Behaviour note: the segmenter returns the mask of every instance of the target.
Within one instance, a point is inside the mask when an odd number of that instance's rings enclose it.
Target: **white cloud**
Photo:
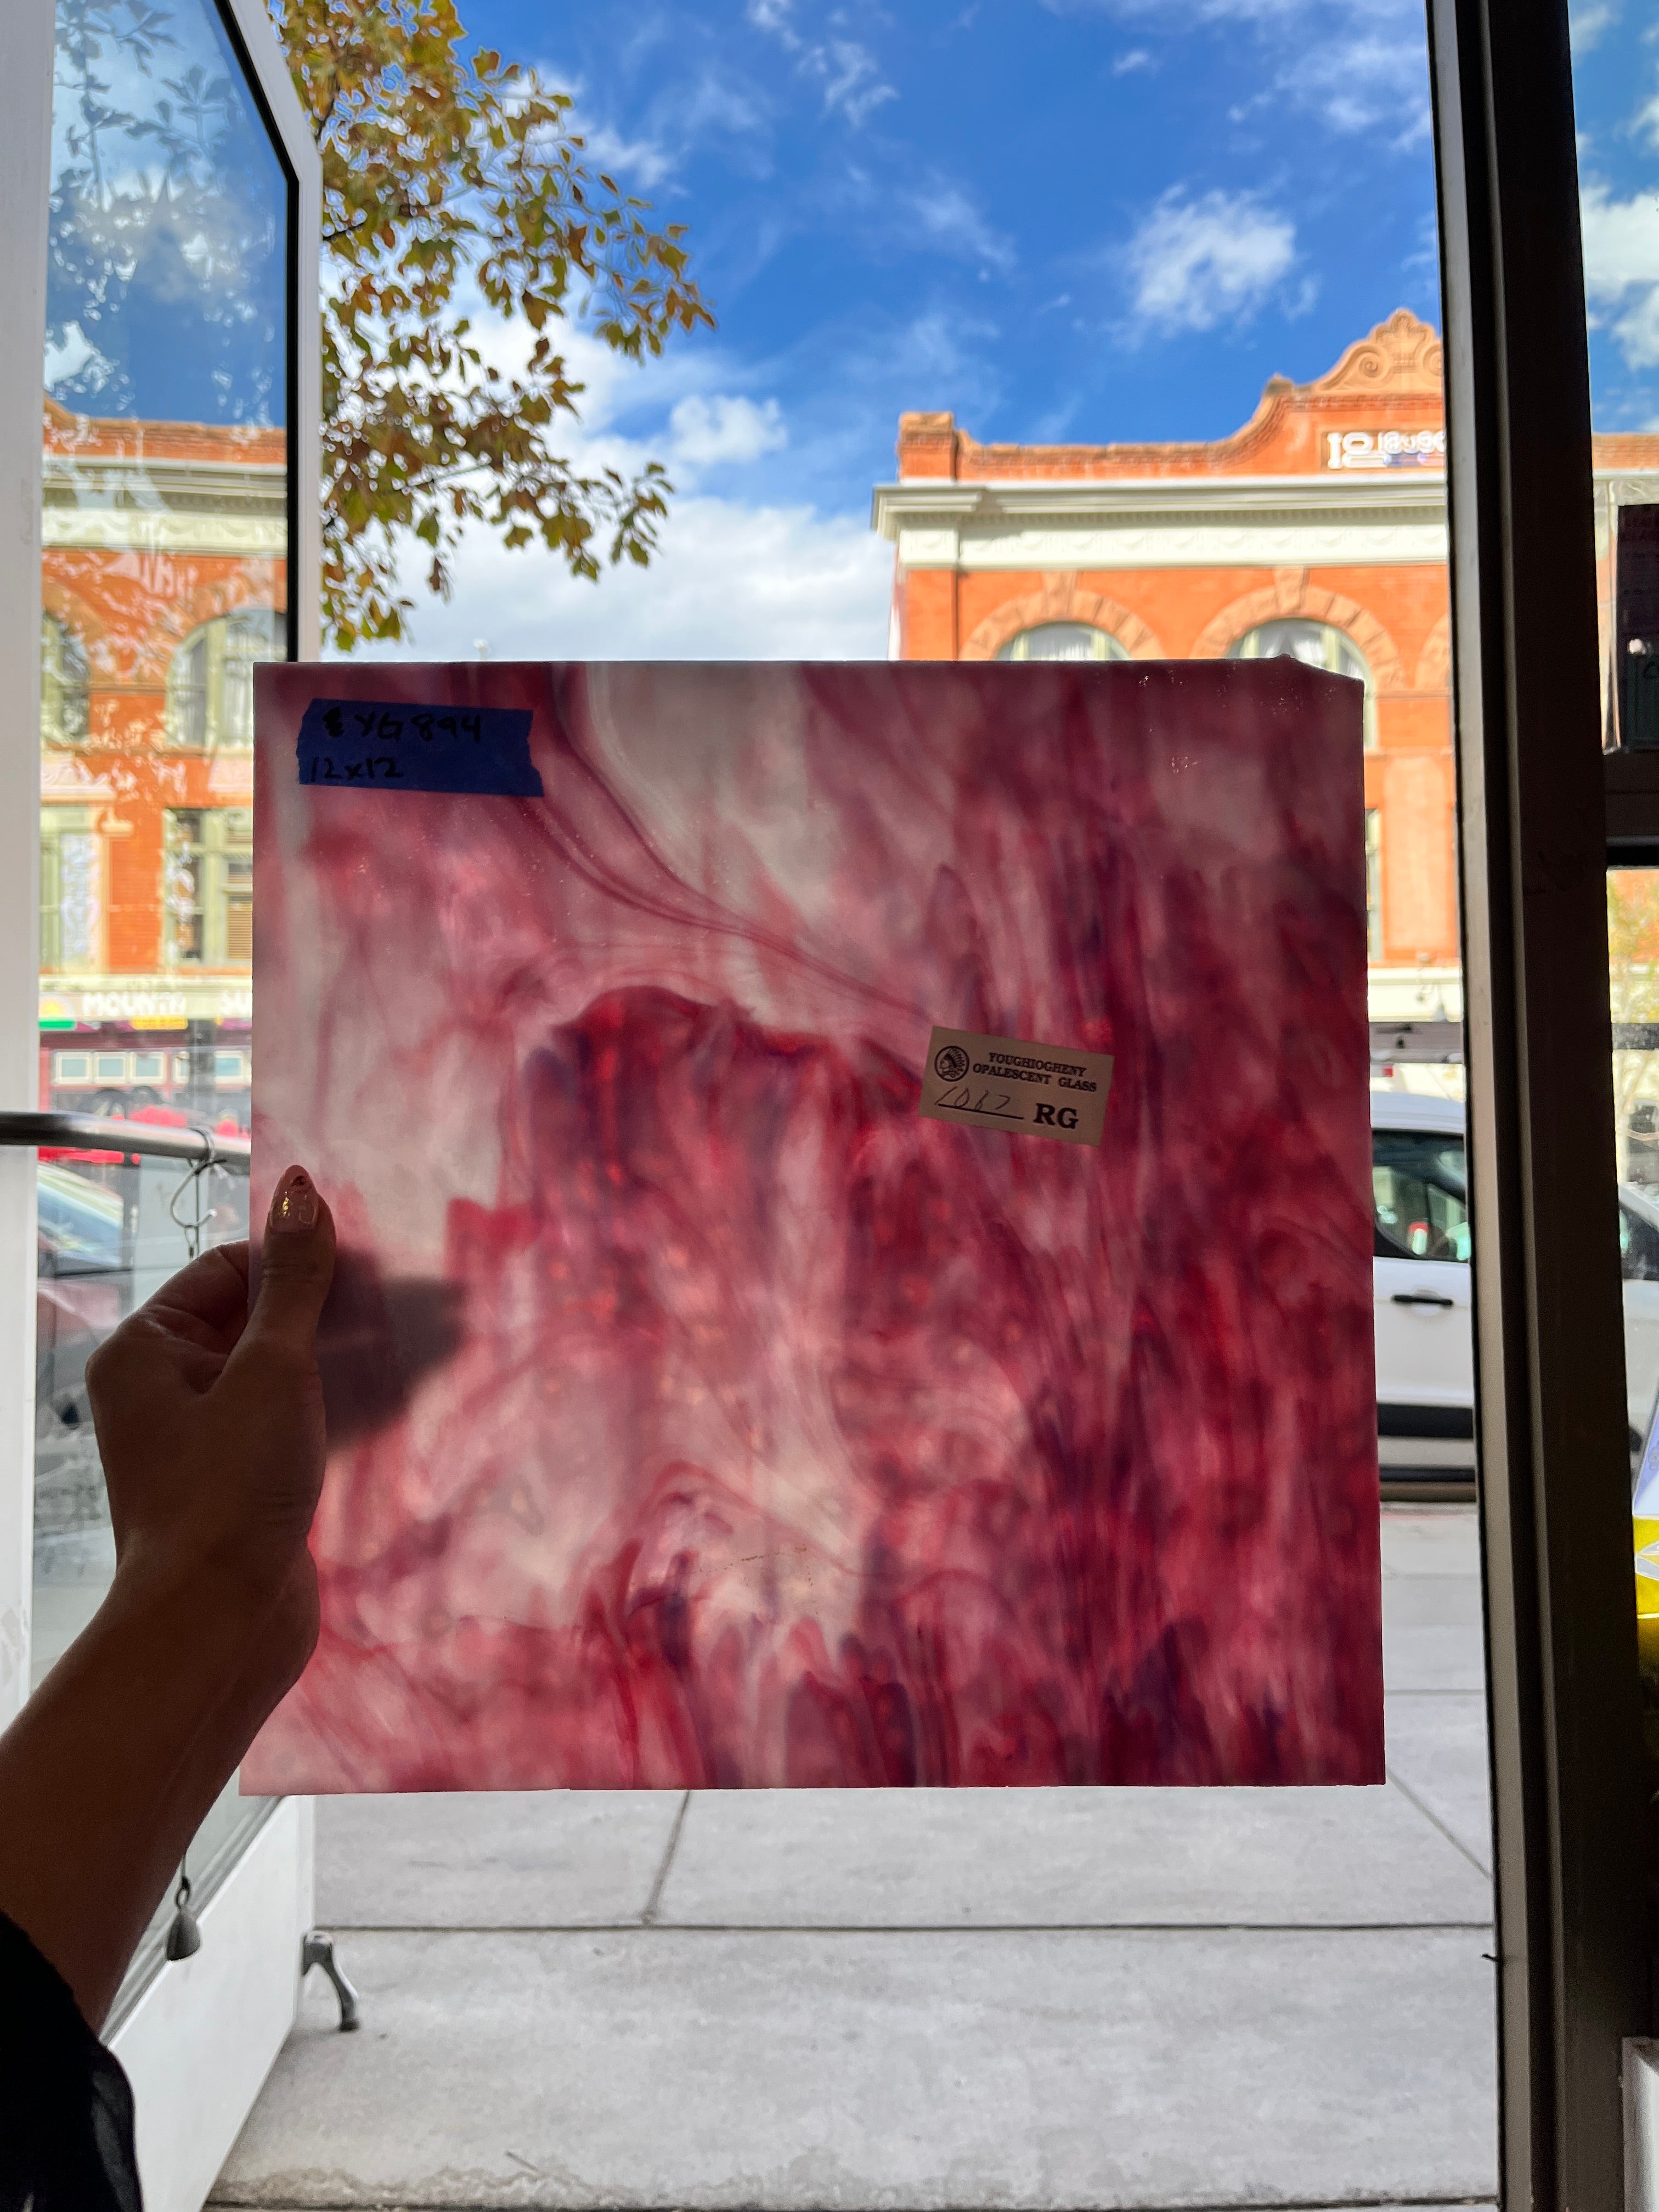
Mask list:
[[[675,461],[682,466],[696,471],[722,464],[744,465],[787,445],[787,436],[777,400],[769,398],[759,405],[742,396],[691,394],[678,402],[669,416]]]
[[[1003,270],[1012,267],[1016,257],[1011,240],[992,228],[966,191],[957,184],[939,177],[917,190],[910,200],[910,212],[924,240],[950,252]]]
[[[855,128],[878,106],[897,97],[896,89],[882,80],[875,57],[862,44],[848,40],[831,40],[827,46],[811,50],[805,58],[803,67],[823,80],[825,112],[841,112]]]
[[[106,380],[111,368],[106,358],[85,336],[78,322],[72,321],[64,326],[62,341],[55,343],[48,337],[45,355],[45,386],[48,392],[54,392],[60,382],[67,382],[94,364],[104,373],[93,380],[99,385]]]
[[[1130,241],[1124,255],[1133,289],[1133,313],[1141,328],[1166,335],[1212,329],[1220,323],[1246,321],[1290,272],[1295,261],[1295,227],[1289,218],[1266,207],[1254,195],[1213,190],[1193,199],[1178,187],[1162,196]]]
[[[1397,143],[1412,143],[1431,130],[1425,49],[1412,55],[1397,28],[1384,27],[1331,42],[1315,41],[1281,67],[1274,90],[1321,115],[1328,128],[1345,136],[1382,129],[1395,133]]]
[[[1639,369],[1659,365],[1659,194],[1644,194],[1623,202],[1611,198],[1606,185],[1590,179],[1580,192],[1586,292],[1597,323],[1608,324],[1630,368]]]
[[[574,114],[570,125],[573,133],[582,139],[588,160],[595,168],[605,171],[621,181],[625,189],[649,191],[675,169],[675,161],[662,147],[647,139],[628,140],[606,125],[592,124]]]
[[[1589,0],[1589,4],[1569,8],[1570,43],[1574,58],[1590,51],[1607,27],[1617,20],[1618,9],[1609,0]]]
[[[799,40],[793,27],[793,0],[750,0],[746,12],[750,21],[761,28],[780,37],[787,45],[797,45]]]
[[[709,497],[675,501],[660,553],[648,568],[609,568],[597,585],[571,578],[557,557],[542,550],[508,553],[489,532],[471,532],[457,558],[455,595],[447,603],[432,599],[422,587],[421,560],[410,556],[406,585],[416,602],[413,640],[398,658],[471,658],[482,640],[494,659],[883,659],[886,649],[892,553],[860,516],[821,516],[809,508],[754,506]]]
[[[1144,48],[1136,48],[1128,51],[1116,58],[1112,64],[1112,75],[1121,76],[1152,67],[1152,57],[1149,51]]]
[[[797,56],[797,70],[822,86],[825,112],[840,112],[856,128],[878,106],[898,97],[896,88],[883,79],[876,57],[863,43],[841,35],[821,40],[805,36],[796,27],[795,0],[748,0],[746,12],[749,21],[778,39],[785,50]]]
[[[705,68],[689,88],[677,84],[653,105],[665,131],[675,133],[688,145],[716,136],[728,142],[734,137],[761,137],[769,129],[770,119],[767,100],[758,87]]]
[[[590,333],[569,328],[560,336],[574,374],[585,383],[581,420],[561,426],[550,441],[576,471],[591,475],[608,466],[629,477],[652,456],[665,461],[680,489],[671,500],[659,552],[647,568],[608,566],[597,584],[571,577],[562,560],[538,544],[510,553],[488,527],[469,526],[452,556],[453,598],[438,600],[426,589],[427,549],[410,544],[401,562],[403,587],[413,602],[412,640],[395,658],[470,658],[482,639],[495,659],[884,658],[885,653],[892,550],[872,532],[866,515],[823,514],[805,501],[743,501],[686,490],[699,469],[757,460],[788,442],[780,404],[709,387],[744,372],[713,349],[699,357],[684,349],[641,367],[623,362]],[[522,325],[504,325],[482,307],[475,325],[487,352],[510,371],[532,337]],[[890,349],[890,362],[933,358],[925,326],[901,334]]]
[[[1343,134],[1382,130],[1397,143],[1413,143],[1430,128],[1426,46],[1421,0],[1043,0],[1052,12],[1068,13],[1078,4],[1093,5],[1127,23],[1205,37],[1208,25],[1230,21],[1251,27],[1268,56],[1264,88],[1234,110],[1234,120],[1252,112],[1282,112],[1286,105],[1317,114],[1329,129]],[[1146,65],[1127,55],[1113,69]]]

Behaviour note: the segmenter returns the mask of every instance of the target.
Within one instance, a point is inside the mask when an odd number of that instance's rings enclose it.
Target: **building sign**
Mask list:
[[[215,979],[191,979],[181,987],[145,986],[135,988],[90,989],[58,988],[40,1000],[40,1028],[61,1030],[79,1026],[124,1025],[143,1030],[183,1030],[191,1019],[246,1024],[252,1018],[252,993],[246,982],[228,984]]]
[[[1326,467],[1334,470],[1375,470],[1422,466],[1443,467],[1445,456],[1445,433],[1443,428],[1414,432],[1355,430],[1326,433]]]

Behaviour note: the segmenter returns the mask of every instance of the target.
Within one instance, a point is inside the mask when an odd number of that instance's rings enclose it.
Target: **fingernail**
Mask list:
[[[319,1216],[319,1195],[305,1170],[296,1167],[289,1170],[279,1182],[271,1200],[267,1225],[273,1231],[310,1230],[316,1224]]]

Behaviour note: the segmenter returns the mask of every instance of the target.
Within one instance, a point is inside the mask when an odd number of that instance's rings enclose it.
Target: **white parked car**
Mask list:
[[[1462,1106],[1455,1101],[1372,1091],[1375,1333],[1380,1461],[1385,1480],[1474,1471],[1474,1399],[1470,1251]],[[1622,1185],[1619,1190],[1629,1425],[1633,1450],[1640,1450],[1659,1392],[1659,1207],[1638,1190]]]

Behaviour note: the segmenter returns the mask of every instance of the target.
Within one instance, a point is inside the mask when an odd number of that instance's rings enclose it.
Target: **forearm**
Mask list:
[[[100,1611],[0,1740],[0,1909],[22,1927],[68,1982],[89,2023],[101,2022],[133,1950],[198,1825],[237,1765],[251,1735],[297,1673],[309,1644],[289,1592],[254,1596],[198,1574],[187,1578],[122,1569]]]

